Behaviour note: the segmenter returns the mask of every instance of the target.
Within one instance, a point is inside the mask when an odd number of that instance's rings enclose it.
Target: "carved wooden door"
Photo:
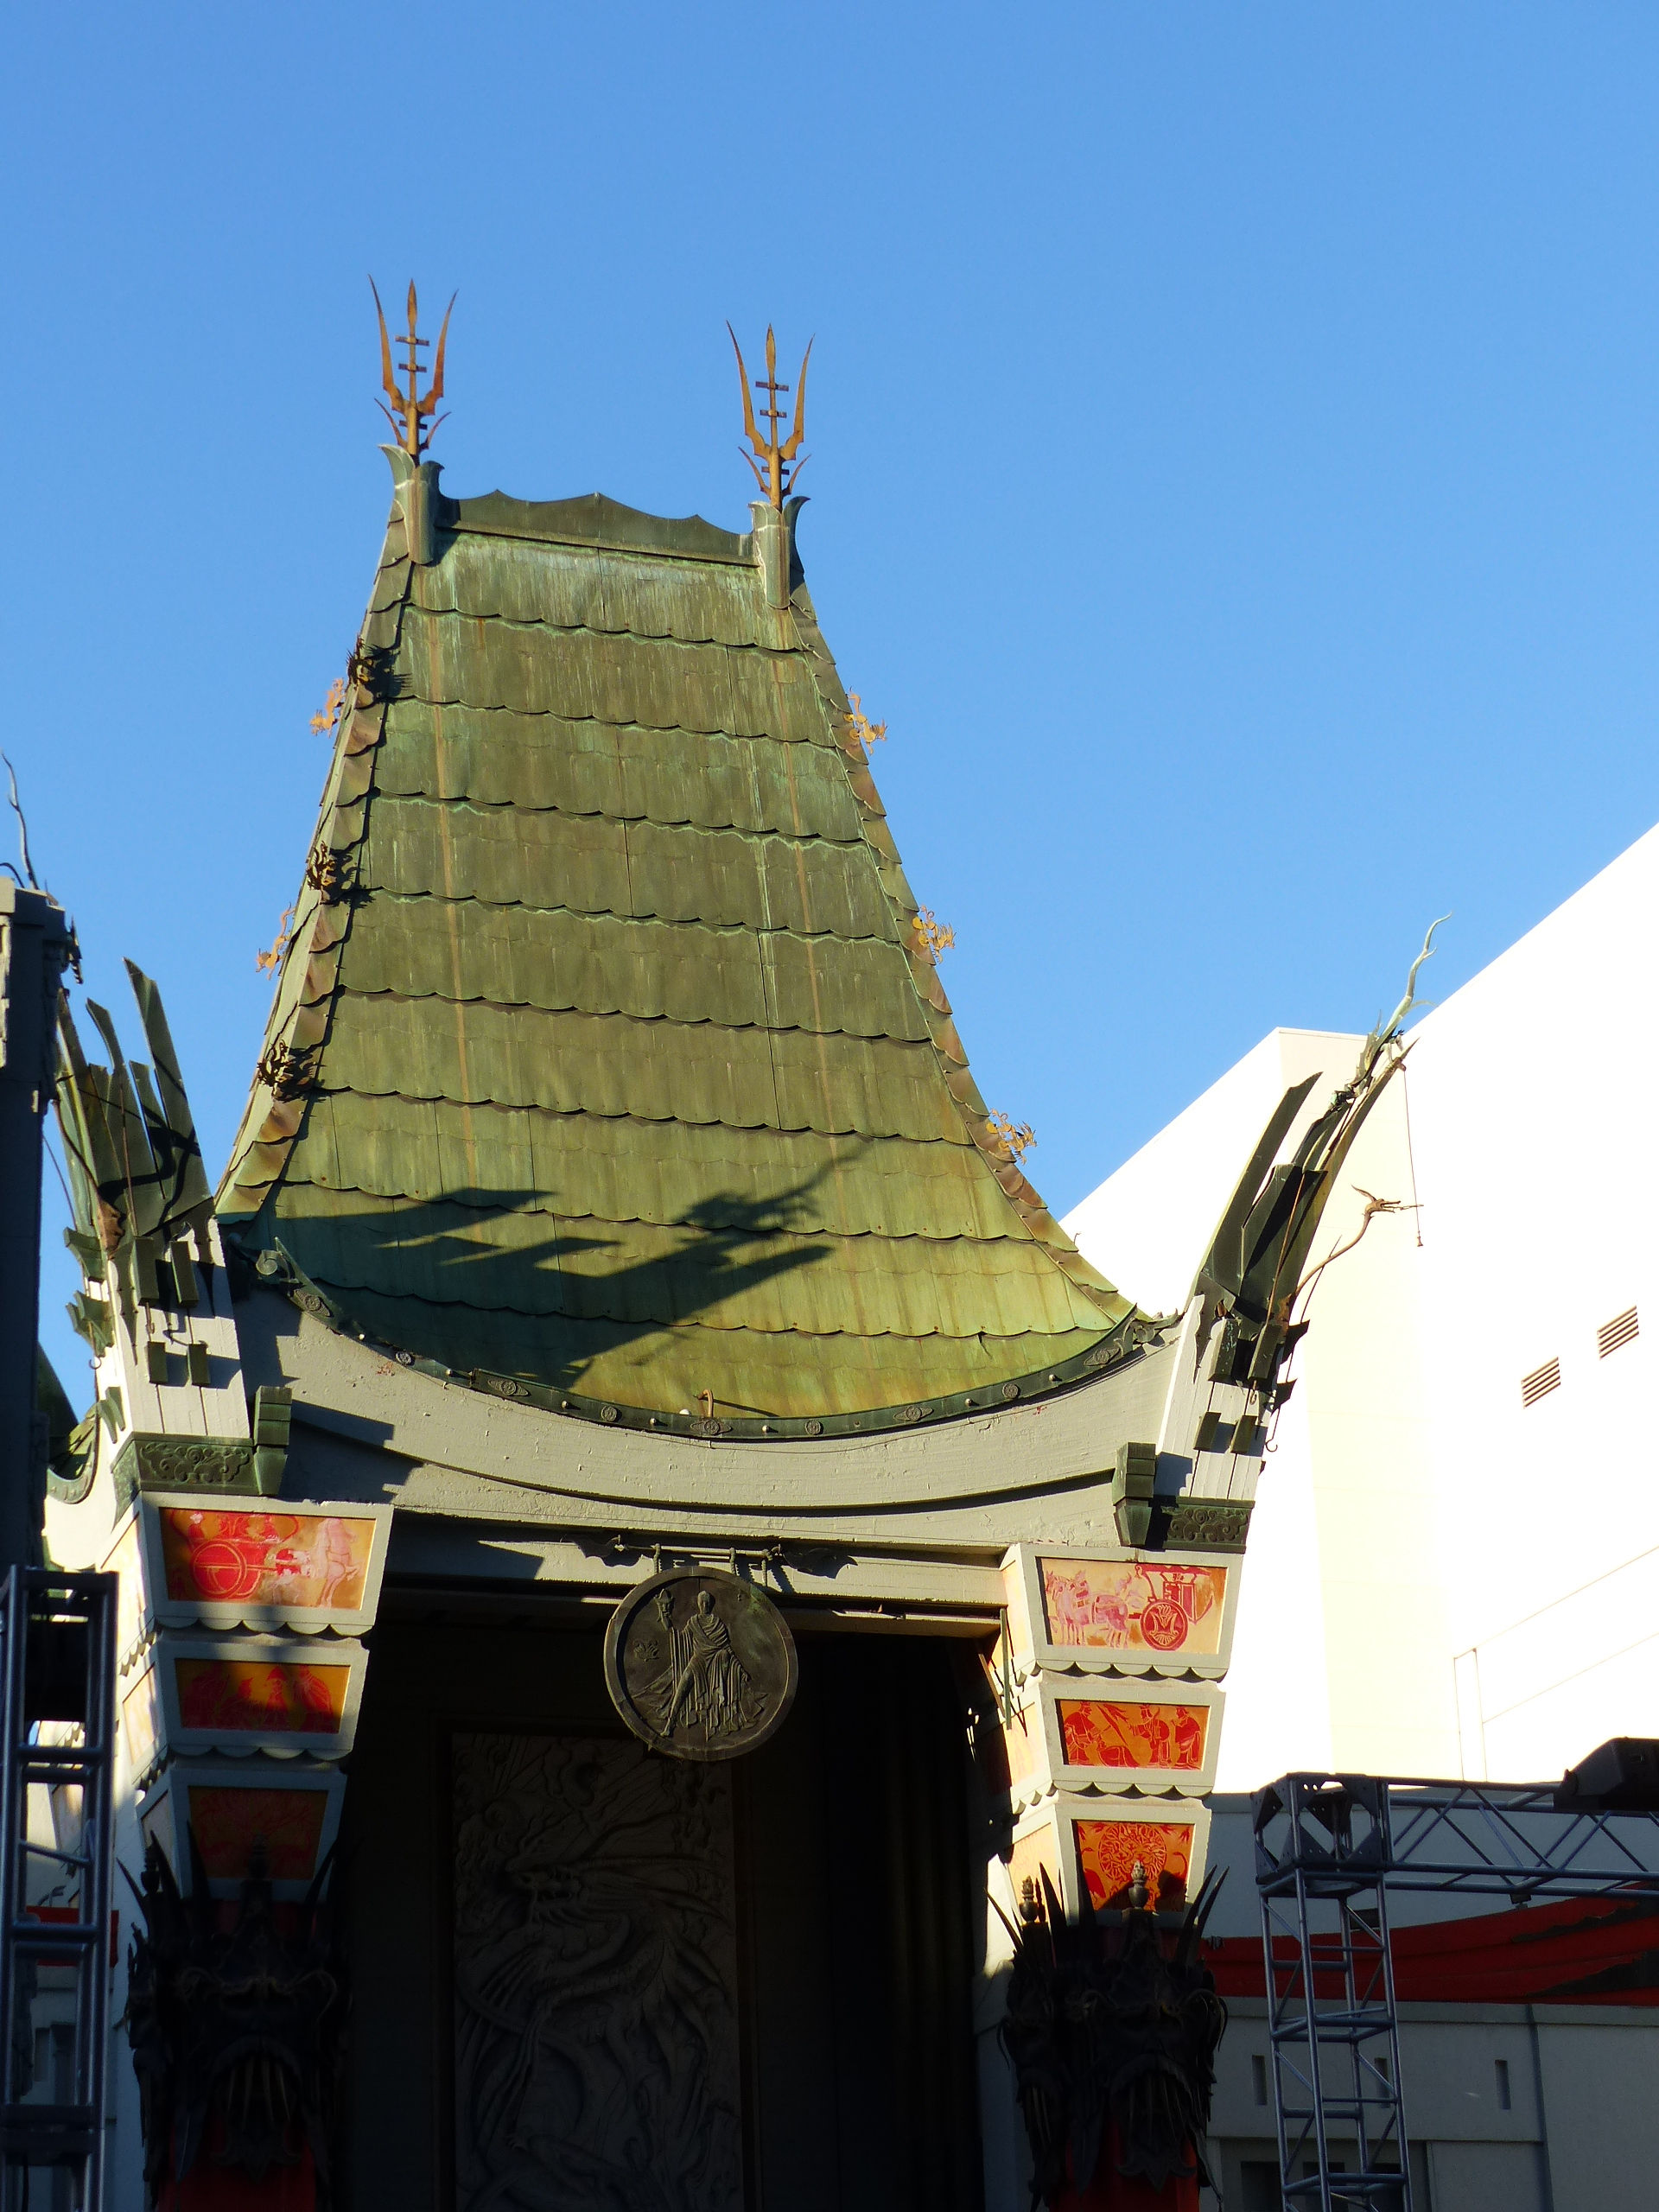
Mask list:
[[[475,1732],[453,1738],[455,2212],[742,2212],[743,2174],[731,1779],[724,1769],[654,1758],[631,1739]]]

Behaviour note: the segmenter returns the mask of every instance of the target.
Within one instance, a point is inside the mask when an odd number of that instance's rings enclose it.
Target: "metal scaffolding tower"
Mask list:
[[[0,1583],[0,2057],[5,2067],[0,2107],[0,2212],[99,2212],[102,2188],[108,1986],[111,1967],[111,1830],[114,1709],[115,1576],[12,1567]]]
[[[1262,1912],[1281,2189],[1286,2206],[1412,2212],[1411,2179],[1400,2076],[1398,2026],[1388,1918],[1390,1891],[1500,1897],[1516,1906],[1540,1898],[1659,1892],[1659,1812],[1640,1808],[1564,1804],[1559,1785],[1509,1785],[1301,1774],[1288,1776],[1255,1796],[1255,1865]],[[1338,2165],[1338,2147],[1355,2164]]]
[[[53,1090],[60,980],[75,957],[73,931],[60,906],[34,885],[25,838],[22,854],[29,887],[0,875],[0,2212],[98,2212],[101,2202],[109,1973],[116,1577],[60,1573],[41,1567],[48,1443],[47,1420],[36,1403],[42,1122]]]

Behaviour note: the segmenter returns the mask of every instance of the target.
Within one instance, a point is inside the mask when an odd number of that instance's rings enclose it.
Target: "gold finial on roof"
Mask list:
[[[310,718],[309,728],[314,734],[320,734],[332,731],[339,722],[346,701],[346,687],[344,678],[337,677],[332,683],[321,709]]]
[[[1036,1142],[1034,1131],[1029,1124],[1015,1123],[1007,1112],[1000,1110],[988,1116],[987,1126],[993,1137],[1003,1146],[1016,1163]]]
[[[936,964],[942,952],[953,947],[956,942],[954,927],[948,924],[940,923],[932,910],[920,907],[912,918],[913,947],[929,964]]]
[[[786,441],[780,441],[778,429],[787,410],[779,405],[779,397],[792,388],[776,378],[776,344],[773,328],[769,325],[766,335],[766,376],[753,380],[755,389],[766,394],[767,404],[759,411],[770,428],[766,438],[759,432],[746,365],[730,322],[727,323],[737,359],[743,396],[745,431],[760,461],[745,453],[760,488],[774,508],[779,508],[805,460],[796,461],[804,437],[804,410],[807,368],[813,340],[809,340],[796,386],[791,433]]]
[[[376,286],[370,277],[379,323],[384,389],[392,406],[378,402],[391,425],[400,448],[413,459],[421,459],[441,418],[434,416],[434,410],[442,397],[447,329],[455,295],[452,295],[440,332],[428,391],[423,397],[417,391],[421,374],[418,353],[429,347],[431,341],[417,336],[417,304],[416,285],[411,279],[407,301],[408,328],[395,342],[405,352],[406,389],[400,387],[392,363],[391,343]]]
[[[862,709],[861,695],[853,693],[849,696],[849,711],[846,717],[852,740],[867,751],[872,742],[885,741],[887,734],[886,722],[872,723]]]
[[[262,973],[270,973],[279,968],[291,940],[296,908],[291,905],[283,911],[279,921],[275,940],[269,950],[257,950],[255,955],[256,969]]]

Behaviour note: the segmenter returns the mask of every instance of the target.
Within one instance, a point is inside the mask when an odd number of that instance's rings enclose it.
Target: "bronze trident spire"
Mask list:
[[[798,378],[791,433],[786,441],[779,441],[779,426],[787,410],[779,404],[779,395],[789,392],[791,386],[776,379],[776,344],[773,328],[769,325],[766,340],[766,375],[753,380],[755,389],[766,394],[767,402],[760,411],[770,428],[766,438],[759,433],[746,365],[730,322],[727,326],[736,353],[744,403],[745,429],[756,457],[766,463],[765,474],[755,457],[744,454],[763,493],[774,508],[781,509],[785,497],[805,460],[795,461],[804,437],[804,410],[807,368],[813,340],[809,341]]]
[[[429,348],[431,341],[417,336],[417,304],[416,285],[411,279],[407,300],[408,328],[395,342],[404,351],[407,389],[400,388],[393,366],[391,340],[378,291],[371,276],[379,326],[383,372],[383,387],[392,405],[379,402],[401,448],[413,459],[421,459],[442,416],[434,418],[435,407],[442,397],[447,331],[455,295],[452,295],[440,332],[429,386],[423,397],[417,392],[420,375],[419,352]]]

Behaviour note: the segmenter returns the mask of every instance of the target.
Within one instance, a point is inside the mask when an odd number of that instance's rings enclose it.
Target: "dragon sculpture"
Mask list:
[[[1014,2073],[1033,2165],[1032,2204],[1065,2212],[1185,2212],[1197,2206],[1198,2186],[1214,2187],[1201,2156],[1214,2085],[1214,2058],[1228,2016],[1198,1948],[1222,1877],[1208,1878],[1171,1939],[1149,1906],[1144,1869],[1136,1864],[1129,1904],[1120,1915],[1095,1911],[1086,1895],[1079,1919],[1070,1923],[1046,1874],[1023,1887],[1006,2017],[1000,2033]]]
[[[320,2212],[333,2202],[330,2146],[346,2004],[344,1975],[332,1910],[325,1900],[329,1868],[326,1862],[299,1905],[275,1906],[263,1848],[257,1847],[238,1906],[226,1909],[213,1901],[194,1836],[191,1834],[192,1891],[186,1898],[156,1841],[148,1845],[141,1886],[127,1876],[144,1916],[130,1949],[126,2025],[139,2084],[148,2203],[152,2208],[175,2203],[186,2177],[200,2168],[238,2169],[257,2183],[276,2168],[308,2169],[309,2193],[301,2176],[301,2195]]]

